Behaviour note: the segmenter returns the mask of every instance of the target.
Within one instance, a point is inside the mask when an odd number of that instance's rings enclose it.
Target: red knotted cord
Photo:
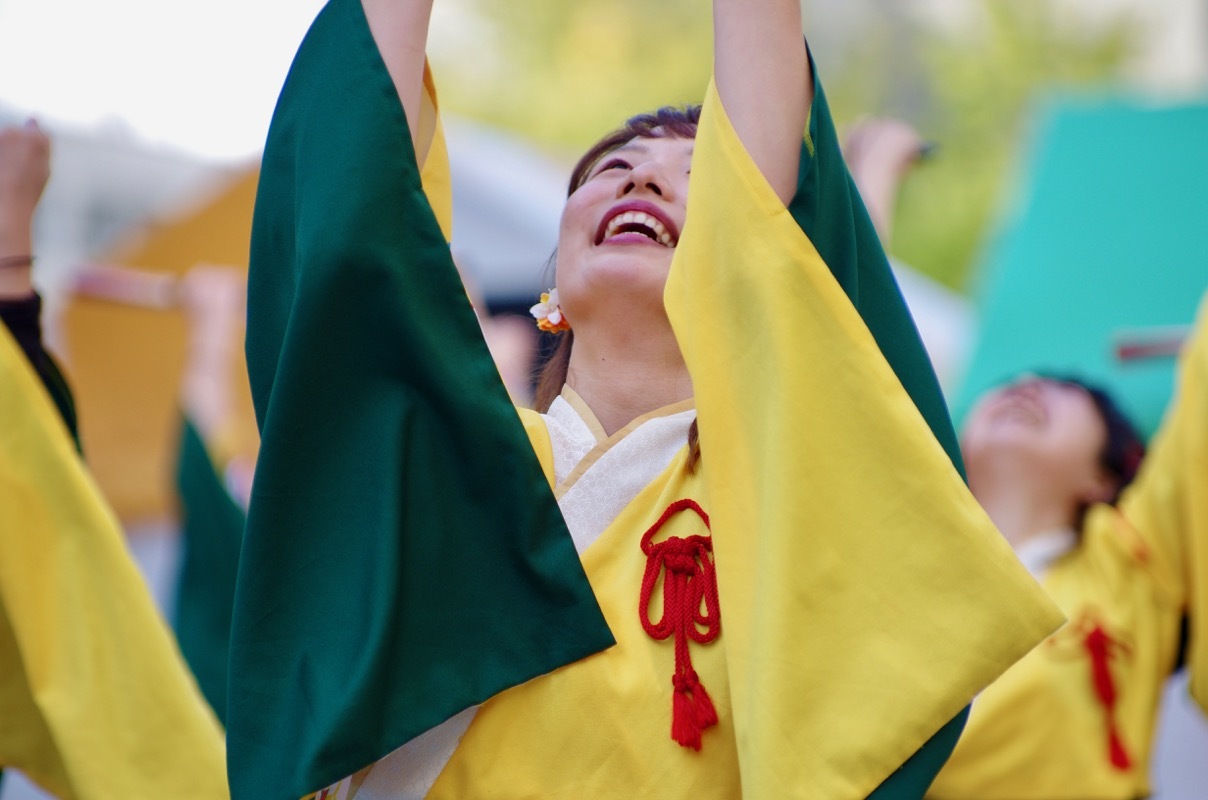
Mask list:
[[[1115,709],[1118,696],[1110,668],[1113,649],[1118,645],[1101,626],[1095,625],[1086,635],[1083,643],[1090,657],[1092,674],[1092,680],[1097,697],[1104,708],[1106,721],[1110,763],[1119,770],[1128,770],[1131,766],[1131,760],[1120,737],[1116,721]]]
[[[711,558],[712,544],[710,536],[671,537],[655,544],[651,539],[672,516],[687,509],[695,510],[709,530],[709,517],[694,500],[682,499],[670,505],[641,539],[642,550],[648,557],[641,588],[639,616],[645,631],[657,641],[675,636],[675,662],[672,727],[671,736],[680,745],[700,750],[703,730],[717,723],[718,718],[712,701],[693,668],[688,645],[690,640],[702,644],[713,641],[720,634],[720,611],[715,568]],[[665,570],[663,601],[663,617],[656,623],[650,622],[649,615],[650,599],[659,575]]]

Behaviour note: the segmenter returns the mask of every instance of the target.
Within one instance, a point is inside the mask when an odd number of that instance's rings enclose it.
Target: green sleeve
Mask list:
[[[246,354],[261,443],[241,554],[231,630],[227,720],[229,774],[233,798],[301,797],[357,771],[463,710],[505,690],[614,644],[546,479],[494,365],[424,188],[399,95],[373,40],[360,0],[330,0],[299,49],[275,110],[262,161],[251,237]]]
[[[917,800],[923,797],[953,751],[968,719],[970,708],[966,707],[961,713],[943,727],[894,773],[869,796],[869,800]]]
[[[182,526],[182,555],[174,605],[173,624],[182,653],[194,674],[202,692],[220,720],[225,723],[226,712],[229,641],[237,572],[246,514],[226,489],[197,430],[187,418],[181,425],[176,481]]]

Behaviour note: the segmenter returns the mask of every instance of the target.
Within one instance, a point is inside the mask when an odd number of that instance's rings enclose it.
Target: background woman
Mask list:
[[[1067,614],[1071,622],[1020,662],[978,697],[963,738],[929,794],[942,800],[1102,798],[1125,800],[1150,794],[1151,757],[1164,684],[1183,663],[1191,666],[1193,690],[1203,708],[1203,659],[1189,643],[1203,624],[1202,587],[1208,565],[1208,512],[1204,465],[1208,444],[1208,329],[1202,313],[1199,327],[1184,349],[1181,378],[1165,421],[1147,457],[1142,439],[1108,392],[1074,377],[1030,375],[985,395],[968,416],[961,437],[971,490],[1020,558]],[[917,161],[921,140],[910,127],[897,120],[868,120],[852,131],[848,155],[858,187],[887,235],[900,180]]]
[[[933,797],[1039,800],[1098,798],[1125,800],[1149,795],[1152,750],[1164,684],[1184,662],[1191,670],[1191,691],[1201,708],[1206,708],[1204,661],[1205,582],[1208,575],[1208,325],[1205,307],[1185,351],[1175,397],[1147,455],[1140,438],[1104,391],[1067,378],[1027,377],[985,396],[972,411],[961,435],[971,488],[1019,556],[1068,616],[1069,623],[979,696],[964,737],[933,789]]]

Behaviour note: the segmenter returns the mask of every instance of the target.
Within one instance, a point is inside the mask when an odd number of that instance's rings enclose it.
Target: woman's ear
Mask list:
[[[1084,483],[1078,498],[1088,506],[1095,503],[1109,503],[1115,499],[1119,484],[1119,480],[1101,467],[1097,467]]]

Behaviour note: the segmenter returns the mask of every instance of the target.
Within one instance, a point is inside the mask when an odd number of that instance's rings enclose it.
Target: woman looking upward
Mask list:
[[[964,487],[938,388],[846,169],[804,42],[796,0],[715,1],[715,74],[701,108],[658,110],[603,138],[575,170],[559,233],[556,290],[534,308],[543,326],[567,337],[536,410],[520,412],[542,486],[475,528],[471,559],[451,547],[444,515],[425,516],[422,531],[403,518],[430,503],[366,464],[398,460],[457,484],[431,488],[462,505],[483,449],[491,481],[509,480],[528,464],[494,439],[518,423],[479,398],[504,398],[498,384],[453,392],[416,353],[427,349],[441,366],[468,359],[453,343],[473,322],[441,236],[439,123],[423,57],[430,2],[333,0],[304,41],[279,103],[266,150],[253,240],[248,352],[263,441],[251,506],[232,647],[231,752],[233,792],[269,785],[283,717],[304,704],[306,736],[291,738],[280,789],[342,797],[920,797],[954,742],[971,698],[1061,621]],[[551,625],[549,609],[513,614],[458,650],[469,662],[431,670],[380,659],[385,618],[404,629],[414,591],[452,551],[460,577],[433,590],[441,625],[418,630],[390,652],[429,652],[459,638],[519,585],[565,580],[556,597],[568,597],[580,571],[614,644],[587,641],[592,614]],[[557,565],[514,524],[547,502],[551,488],[579,559]],[[263,587],[354,549],[367,554],[337,581],[297,582],[287,604],[276,603]],[[482,670],[535,653],[553,653],[547,663],[493,689],[479,679]],[[333,607],[339,607],[339,626],[274,627]],[[410,728],[403,720],[437,691],[453,698]],[[487,581],[494,593],[458,617],[462,601]],[[459,444],[453,432],[483,422],[477,443]],[[333,672],[338,672],[339,701],[319,707]],[[268,659],[278,664],[268,681],[244,683]],[[421,459],[414,456],[438,429],[440,446]],[[370,362],[369,344],[386,341],[385,357]],[[368,431],[367,408],[384,421]],[[414,702],[388,706],[399,690]],[[487,558],[484,548],[520,548]]]

